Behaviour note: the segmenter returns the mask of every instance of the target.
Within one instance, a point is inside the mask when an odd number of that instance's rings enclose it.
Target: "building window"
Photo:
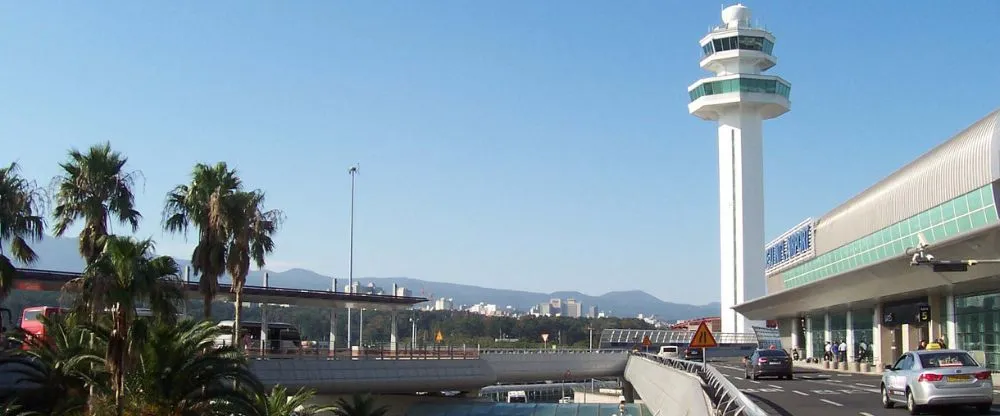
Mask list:
[[[1000,292],[989,293],[955,298],[955,313],[957,340],[947,342],[954,343],[959,348],[971,351],[983,351],[985,355],[985,365],[992,370],[996,371],[1000,370],[1000,350],[998,350],[998,338],[1000,338]]]

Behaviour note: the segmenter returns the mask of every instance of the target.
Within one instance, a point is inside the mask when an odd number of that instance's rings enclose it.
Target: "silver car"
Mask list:
[[[905,353],[895,364],[886,366],[881,381],[882,405],[886,408],[891,408],[897,403],[904,404],[911,414],[919,414],[924,406],[953,405],[974,405],[980,414],[989,414],[993,399],[993,385],[990,371],[979,364],[964,350],[922,350]]]

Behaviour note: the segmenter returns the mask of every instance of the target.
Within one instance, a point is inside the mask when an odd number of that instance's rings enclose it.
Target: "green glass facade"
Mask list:
[[[771,41],[763,37],[755,36],[733,36],[727,38],[715,39],[703,46],[703,52],[705,56],[718,52],[737,49],[742,50],[751,50],[760,51],[770,55],[772,54],[774,45]]]
[[[922,232],[926,239],[931,243],[975,230],[998,222],[998,215],[992,185],[987,185],[934,207],[813,259],[781,273],[785,289],[800,286],[835,275],[857,269],[890,258],[904,254],[906,249],[918,245],[918,233]]]
[[[873,338],[874,308],[864,308],[852,311],[852,320],[851,325],[853,333],[854,349],[856,358],[850,358],[853,360],[872,363],[873,355],[872,346]],[[863,350],[859,347],[863,342],[867,348]]]
[[[955,298],[955,316],[958,347],[967,350],[980,350],[985,352],[986,366],[995,371],[1000,370],[1000,350],[997,345],[1000,340],[1000,292],[995,293],[980,294]]]
[[[812,356],[816,358],[822,358],[824,353],[825,339],[824,335],[825,329],[824,317],[822,315],[818,316],[812,316],[808,318],[812,329],[808,332],[811,334],[812,342],[811,346]]]
[[[781,95],[786,98],[790,98],[790,85],[775,79],[766,79],[741,77],[732,79],[708,82],[699,85],[689,92],[690,100],[694,101],[703,96],[735,92],[752,93],[768,93]]]

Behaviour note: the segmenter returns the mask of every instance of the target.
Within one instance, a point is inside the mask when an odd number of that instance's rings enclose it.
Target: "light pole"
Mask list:
[[[589,350],[592,351],[593,351],[593,328],[591,324],[587,329],[589,330]]]
[[[416,322],[417,320],[415,314],[410,318],[410,319],[412,327],[411,332],[411,350],[415,350],[416,342]]]
[[[355,196],[355,180],[358,173],[358,166],[355,164],[349,168],[348,172],[351,177],[351,193],[350,216],[350,231],[349,254],[349,293],[354,293],[353,278],[353,266],[354,222]],[[352,346],[352,309],[348,307],[347,314],[347,344],[349,350]]]

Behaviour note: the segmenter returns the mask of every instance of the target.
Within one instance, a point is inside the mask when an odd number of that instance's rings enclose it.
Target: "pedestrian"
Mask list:
[[[841,342],[839,347],[841,358],[839,359],[843,362],[847,362],[847,345],[845,340],[841,340]]]
[[[831,349],[832,347],[830,342],[826,340],[825,347],[824,356],[824,361],[830,361],[831,359]]]
[[[838,362],[840,357],[839,352],[839,343],[833,343],[831,347],[831,360],[835,362]]]
[[[928,344],[926,340],[921,340],[918,346],[918,350],[923,350],[927,349],[927,346]]]

